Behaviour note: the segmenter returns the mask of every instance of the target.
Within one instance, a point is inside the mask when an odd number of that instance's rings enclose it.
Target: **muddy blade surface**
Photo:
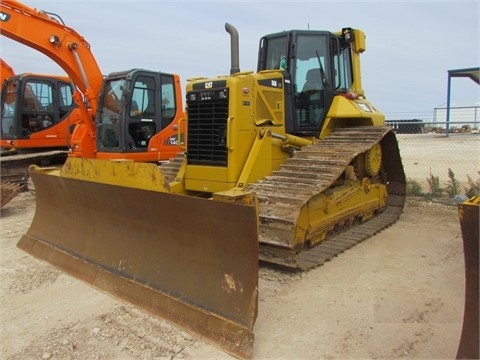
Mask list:
[[[465,296],[464,317],[461,336],[456,359],[478,359],[480,354],[479,347],[479,249],[479,233],[480,197],[477,196],[469,200],[458,205],[458,211],[463,241],[464,256],[465,264]]]
[[[257,215],[254,207],[224,203],[208,200],[71,179],[33,171],[31,175],[36,189],[36,212],[28,232],[19,240],[18,247],[58,267],[70,274],[114,295],[175,323],[202,336],[225,351],[239,357],[250,358],[253,346],[253,326],[257,315],[258,275]]]

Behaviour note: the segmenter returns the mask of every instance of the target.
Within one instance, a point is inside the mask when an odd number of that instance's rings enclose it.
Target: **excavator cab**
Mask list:
[[[257,68],[258,72],[265,70],[283,70],[285,79],[286,123],[286,132],[292,134],[317,136],[323,127],[328,110],[331,106],[334,96],[338,94],[347,94],[352,87],[354,73],[353,69],[352,46],[354,38],[352,29],[346,28],[339,34],[323,31],[297,30],[287,31],[267,35],[261,38],[259,45],[259,52]],[[362,41],[363,34],[355,29],[356,41]]]
[[[154,153],[160,148],[163,153],[163,158],[174,157],[179,151],[178,120],[179,116],[183,116],[177,76],[171,74],[136,69],[127,71],[111,73],[106,78],[101,92],[96,120],[97,138],[97,146],[99,158],[112,158],[119,154],[152,153],[155,161],[159,159]]]
[[[59,133],[54,127],[68,118],[76,106],[72,98],[73,86],[67,77],[37,75],[33,74],[21,74],[8,79],[3,83],[1,103],[1,142],[2,148],[23,147],[22,140],[32,140],[24,147],[39,147],[46,148],[65,147],[65,138],[71,135],[75,124],[69,124],[69,132]]]

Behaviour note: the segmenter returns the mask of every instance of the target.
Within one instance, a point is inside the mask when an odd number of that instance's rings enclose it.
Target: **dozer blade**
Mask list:
[[[20,240],[17,246],[27,252],[98,288],[147,310],[198,334],[230,354],[242,358],[251,358],[253,346],[253,326],[257,315],[258,289],[258,248],[256,207],[112,185],[58,176],[59,172],[43,172],[30,169],[31,175],[36,191],[36,209],[34,218],[28,231]]]

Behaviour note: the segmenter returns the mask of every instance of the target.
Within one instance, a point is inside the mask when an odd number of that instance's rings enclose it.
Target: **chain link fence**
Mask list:
[[[448,123],[436,121],[428,122],[418,119],[400,120],[387,120],[387,125],[391,126],[396,133],[403,164],[407,180],[407,195],[422,196],[430,198],[447,198],[458,202],[479,194],[480,180],[480,136],[477,126],[477,121],[457,121]]]

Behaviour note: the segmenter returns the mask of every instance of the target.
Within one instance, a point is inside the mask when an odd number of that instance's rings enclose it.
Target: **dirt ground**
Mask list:
[[[462,241],[456,206],[433,203],[409,197],[404,213],[396,224],[338,256],[323,266],[303,274],[291,274],[264,267],[260,269],[259,290],[259,314],[255,326],[253,359],[454,359],[457,351],[462,327],[464,303],[464,267]],[[19,195],[2,210],[0,221],[1,235],[0,282],[1,359],[232,359],[200,338],[122,302],[60,272],[48,264],[35,259],[17,248],[16,243],[29,226],[35,210],[34,195],[27,192]]]

